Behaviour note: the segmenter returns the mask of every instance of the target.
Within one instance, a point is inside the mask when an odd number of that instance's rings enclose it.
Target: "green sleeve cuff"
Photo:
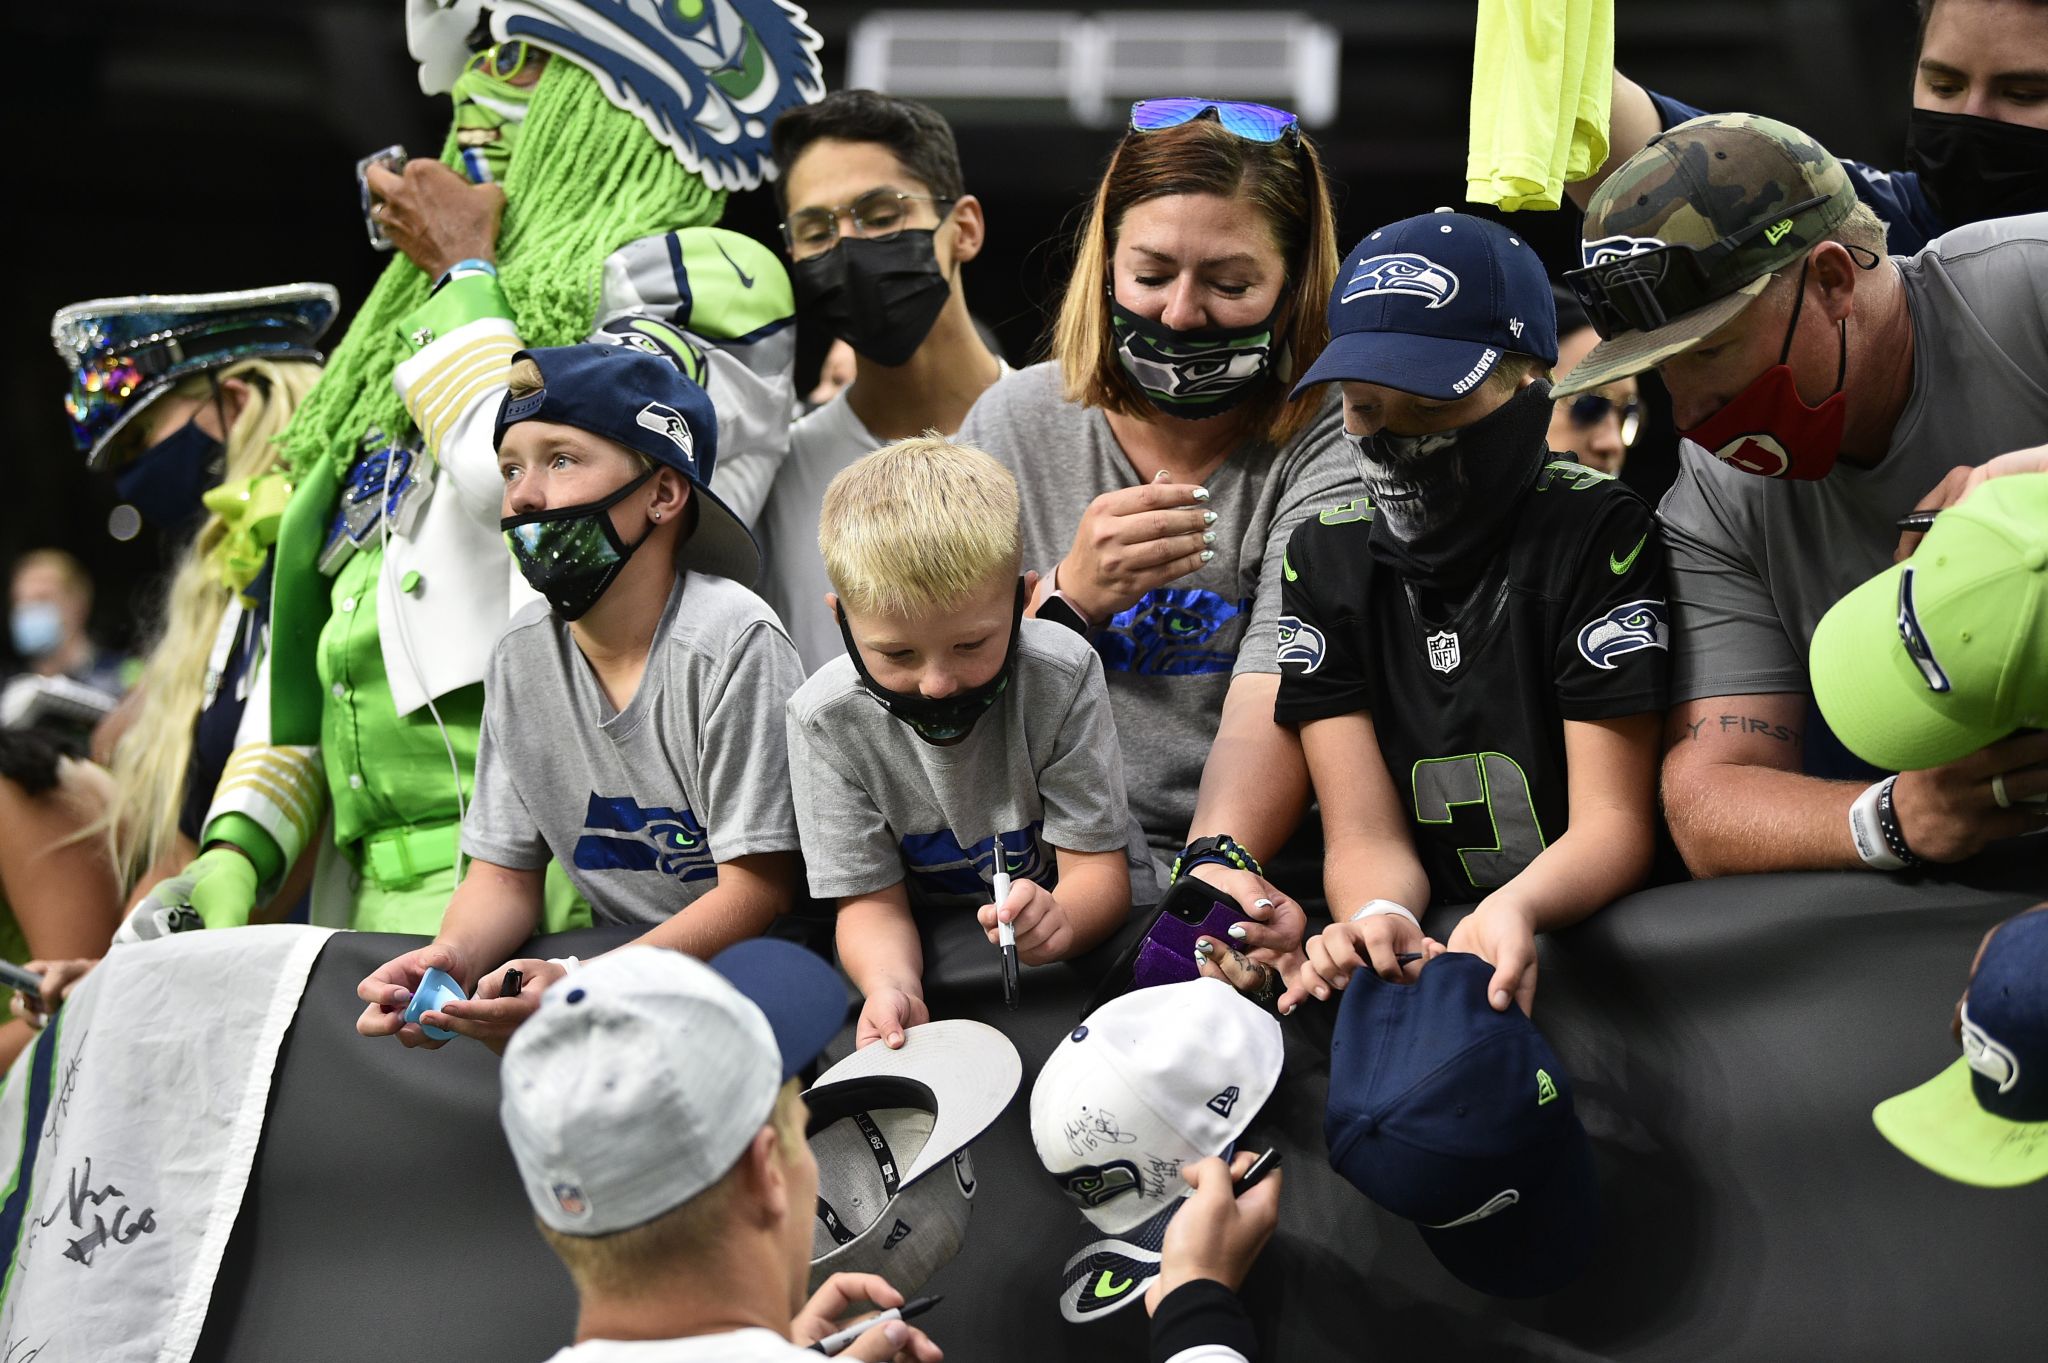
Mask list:
[[[497,278],[487,273],[477,272],[452,279],[398,323],[397,330],[415,353],[470,322],[492,318],[512,320],[514,315]]]
[[[267,894],[280,882],[286,868],[283,851],[273,837],[256,821],[241,813],[228,812],[215,817],[203,830],[201,847],[216,842],[228,843],[244,854],[256,871],[258,883]]]

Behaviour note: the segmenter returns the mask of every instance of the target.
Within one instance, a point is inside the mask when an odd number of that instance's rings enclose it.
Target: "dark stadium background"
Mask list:
[[[92,296],[243,288],[309,278],[335,283],[348,317],[385,261],[365,246],[352,171],[356,157],[396,141],[417,150],[439,145],[448,103],[418,93],[398,0],[180,0],[172,5],[120,1],[8,7],[5,21],[10,271],[0,381],[5,494],[0,496],[0,566],[37,545],[62,545],[87,562],[99,585],[95,630],[109,644],[126,644],[171,548],[150,534],[119,544],[104,531],[112,499],[73,451],[59,403],[65,377],[47,342],[48,317],[60,305]],[[1751,107],[1807,128],[1835,152],[1895,167],[1904,138],[1914,31],[1911,0],[1619,0],[1617,65],[1646,84],[1708,108]],[[1475,0],[1300,0],[1283,8],[1320,18],[1341,33],[1342,72],[1337,121],[1315,132],[1336,185],[1343,245],[1382,222],[1444,204],[1461,205]],[[1061,238],[1098,174],[1114,134],[991,104],[941,104],[955,122],[969,185],[987,204],[991,240],[969,275],[969,299],[1019,364],[1035,356],[1043,312],[1064,272]],[[1655,497],[1671,478],[1673,439],[1660,395],[1651,383],[1653,423],[1629,468],[1630,480]],[[841,83],[849,28],[874,6],[833,2],[813,6],[830,84]],[[1513,214],[1555,272],[1570,264],[1578,215]],[[772,190],[735,197],[726,224],[775,242]],[[1120,0],[1115,10],[1245,13],[1245,6]],[[803,334],[799,381],[812,373],[823,343]],[[963,6],[896,0],[889,10],[959,9]]]

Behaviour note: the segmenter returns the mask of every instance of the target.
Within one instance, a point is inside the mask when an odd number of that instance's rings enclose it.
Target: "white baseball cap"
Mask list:
[[[965,1019],[936,1021],[906,1029],[900,1050],[875,1043],[855,1052],[825,1072],[804,1096],[811,1113],[809,1141],[820,1171],[811,1274],[813,1291],[835,1272],[877,1273],[906,1295],[912,1294],[957,1253],[964,1236],[976,1182],[967,1146],[1000,1116],[1020,1086],[1022,1066],[1014,1045],[994,1028]]]
[[[1225,1153],[1268,1099],[1282,1070],[1283,1046],[1278,1020],[1218,979],[1202,978],[1137,990],[1104,1003],[1059,1044],[1038,1077],[1029,1103],[1032,1137],[1041,1162],[1094,1226],[1114,1237],[1134,1230],[1173,1206],[1190,1190],[1178,1175],[1182,1164]]]
[[[597,1237],[644,1224],[698,1195],[729,1172],[770,1117],[781,1085],[810,1063],[844,1023],[849,1000],[839,975],[818,956],[786,941],[759,939],[734,945],[706,964],[679,952],[650,946],[625,946],[572,971],[545,991],[539,1010],[512,1036],[501,1070],[500,1118],[532,1206],[543,1224],[566,1234]]]

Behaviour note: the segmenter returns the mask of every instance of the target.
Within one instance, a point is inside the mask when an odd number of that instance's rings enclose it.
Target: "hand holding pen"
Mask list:
[[[865,1358],[891,1358],[903,1351],[918,1359],[939,1358],[940,1352],[922,1332],[901,1323],[925,1314],[943,1300],[939,1297],[920,1297],[907,1302],[879,1276],[864,1274],[836,1274],[827,1279],[792,1324],[792,1332],[799,1340],[836,1320],[855,1301],[893,1301],[900,1304],[872,1315],[846,1328],[818,1338],[807,1348],[830,1358],[857,1348]]]
[[[1006,1007],[1014,1011],[1019,1005],[1019,969],[1014,922],[1002,918],[1001,911],[1009,899],[1012,885],[1000,836],[996,835],[993,840],[994,865],[992,879],[993,904],[997,912],[998,944],[1002,954],[1002,973]]]

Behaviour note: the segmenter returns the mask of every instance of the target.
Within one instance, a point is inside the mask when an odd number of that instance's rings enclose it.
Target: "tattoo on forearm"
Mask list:
[[[1758,734],[1776,741],[1796,744],[1801,741],[1800,732],[1788,725],[1771,722],[1755,715],[1725,714],[1707,717],[1686,724],[1687,732],[1682,738],[1699,739],[1705,734]]]

